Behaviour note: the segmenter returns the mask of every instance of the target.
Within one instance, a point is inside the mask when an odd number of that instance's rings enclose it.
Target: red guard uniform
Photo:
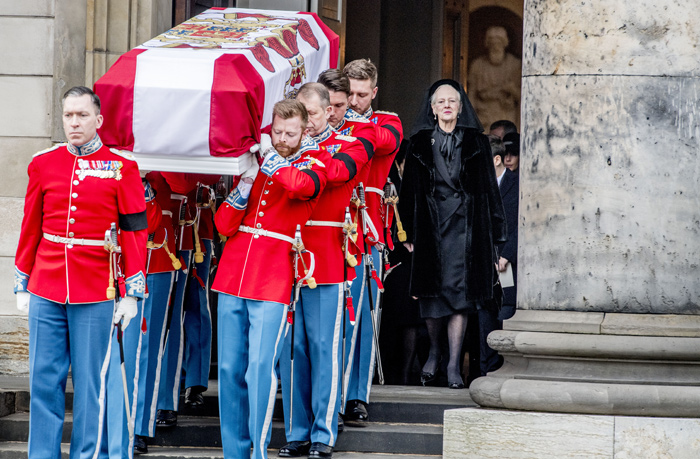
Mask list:
[[[271,434],[270,425],[278,384],[275,370],[282,348],[281,342],[287,323],[285,319],[292,291],[293,271],[292,243],[297,225],[304,225],[310,215],[326,182],[326,165],[331,163],[331,157],[307,136],[297,153],[286,159],[275,153],[268,153],[247,197],[243,197],[239,187],[232,191],[216,213],[215,222],[220,233],[228,237],[212,289],[220,292],[218,299],[219,411],[228,415],[221,417],[221,436],[225,457],[249,457],[252,441],[254,457],[265,457]]]
[[[376,152],[376,145],[378,144],[377,129],[375,125],[365,118],[350,109],[348,109],[342,122],[334,128],[340,135],[346,135],[354,137],[362,142],[368,154],[369,159],[358,172],[353,183],[353,187],[361,182],[366,183],[369,175],[373,157]],[[362,225],[358,224],[359,220],[359,215],[357,207],[353,204],[350,204],[351,216],[356,226],[357,235],[356,242],[351,248],[351,252],[355,255],[363,254],[364,250],[362,242]]]
[[[110,254],[104,248],[105,233],[113,222],[118,230],[117,241],[121,247],[120,266],[125,282],[120,277],[119,290],[122,296],[143,298],[146,290],[145,267],[147,221],[144,191],[137,166],[132,157],[105,147],[97,135],[89,142],[80,146],[62,144],[35,155],[28,167],[29,180],[15,267],[15,290],[32,292],[29,305],[31,397],[29,448],[29,457],[56,457],[60,455],[59,446],[64,415],[63,394],[70,364],[75,392],[73,430],[71,441],[74,450],[92,454],[91,448],[101,449],[111,445],[122,421],[123,403],[116,405],[122,410],[112,411],[122,393],[112,386],[118,371],[118,353],[109,351],[116,347],[112,326],[115,304],[107,295],[110,277]],[[138,331],[138,324],[130,326],[127,332]],[[109,431],[110,439],[99,433]]]
[[[183,358],[181,365],[185,372],[185,388],[195,387],[207,389],[211,357],[212,325],[209,304],[208,277],[212,252],[213,226],[211,211],[207,209],[200,209],[197,205],[197,195],[200,185],[212,185],[219,181],[220,175],[163,172],[162,175],[171,187],[175,214],[178,221],[177,235],[183,234],[180,245],[183,267],[187,268],[190,282],[186,285],[186,276],[178,277],[175,300],[178,310],[182,304],[185,312],[181,322],[185,337]],[[179,385],[178,375],[180,362],[178,349],[178,364],[171,367],[177,371],[167,373],[165,380],[167,384]],[[177,404],[173,401],[161,399],[158,409],[175,411]],[[185,224],[184,228],[180,226],[180,211],[184,195],[187,199],[184,216]],[[172,358],[169,353],[175,352],[173,347],[168,347],[168,359]]]
[[[384,229],[385,225],[391,226],[391,221],[385,221],[392,216],[385,217],[385,207],[383,203],[383,189],[393,161],[399,149],[403,136],[402,124],[397,114],[383,111],[374,111],[370,108],[363,116],[377,127],[376,132],[377,143],[375,145],[375,153],[370,170],[369,175],[364,183],[369,216],[377,229],[378,241],[370,240],[373,246],[376,242],[386,244]]]
[[[28,168],[29,178],[24,214],[16,257],[15,278],[15,291],[27,290],[40,297],[59,303],[92,303],[106,301],[110,274],[108,253],[100,243],[113,222],[117,224],[127,295],[142,298],[145,292],[146,220],[146,206],[138,167],[131,157],[97,143],[98,148],[82,156],[72,153],[72,145],[62,144],[35,155]]]
[[[255,179],[247,207],[240,199],[235,188],[215,215],[215,224],[221,234],[230,238],[226,244],[212,289],[216,291],[243,298],[287,304],[290,299],[293,277],[293,257],[291,246],[297,224],[305,225],[327,181],[326,164],[330,164],[330,155],[319,148],[316,142],[306,136],[299,151],[292,158],[282,159],[269,167],[277,168],[267,177],[265,163]],[[290,240],[280,239],[274,235],[280,235]],[[264,236],[270,231],[273,236]],[[270,279],[270,283],[261,280]]]
[[[332,284],[345,281],[342,269],[345,265],[343,248],[344,238],[342,227],[346,208],[349,204],[357,175],[371,159],[371,151],[367,151],[360,139],[347,135],[342,135],[333,130],[329,125],[323,132],[313,139],[333,158],[327,166],[328,182],[306,226],[302,229],[303,239],[307,249],[319,255],[316,259],[315,281],[319,284]],[[349,270],[348,280],[355,279],[354,270]]]
[[[372,302],[378,302],[378,282],[367,279],[367,274],[382,277],[380,251],[382,246],[389,241],[385,241],[382,196],[388,174],[401,142],[402,130],[400,121],[396,115],[383,112],[375,112],[371,109],[361,116],[368,120],[375,128],[375,153],[367,175],[360,179],[364,186],[368,218],[366,223],[370,234],[364,235],[362,220],[358,219],[358,237],[357,248],[364,253],[364,242],[368,244],[369,258],[375,267],[379,268],[379,273],[372,271],[364,259],[357,265],[356,270],[359,280],[353,283],[352,294],[357,300],[357,321],[355,326],[346,328],[346,333],[352,336],[346,360],[348,364],[345,370],[345,391],[348,402],[346,413],[351,417],[367,414],[364,407],[369,401],[369,395],[374,371],[375,349],[373,345],[374,334],[370,312],[377,304],[370,306],[368,284],[372,287]]]
[[[292,342],[292,334],[288,334],[279,364],[283,391],[285,426],[295,426],[286,431],[287,441],[307,441],[333,446],[337,437],[337,414],[340,407],[340,395],[337,389],[341,381],[342,344],[340,346],[344,306],[343,296],[344,280],[355,280],[355,270],[346,265],[343,248],[345,240],[343,224],[357,174],[371,158],[372,148],[370,142],[365,139],[370,148],[366,149],[360,139],[349,135],[341,135],[329,126],[314,139],[333,157],[327,165],[328,183],[302,232],[304,242],[308,250],[317,255],[314,274],[318,287],[314,289],[302,287],[295,317],[298,337]],[[293,344],[299,364],[292,379],[291,350]],[[371,126],[366,122],[357,124],[362,128]],[[297,386],[292,388],[292,380],[296,381]]]
[[[171,189],[160,172],[153,171],[146,174],[146,179],[155,192],[155,199],[149,203],[157,204],[161,211],[161,216],[159,224],[153,229],[149,218],[149,234],[154,233],[153,242],[155,246],[160,248],[150,250],[150,259],[148,267],[148,274],[156,273],[171,272],[175,270],[171,260],[164,247],[161,247],[167,236],[167,245],[168,249],[172,254],[176,254],[175,227],[171,205]]]

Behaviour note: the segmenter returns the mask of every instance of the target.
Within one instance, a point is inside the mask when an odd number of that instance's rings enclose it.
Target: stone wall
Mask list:
[[[60,118],[62,93],[74,85],[92,85],[122,53],[171,27],[172,4],[171,0],[141,0],[119,1],[97,0],[34,0],[27,2],[0,0],[0,98],[3,102],[0,106],[0,171],[0,253],[0,341],[0,373],[26,373],[28,335],[25,316],[17,314],[13,289],[14,260],[23,211],[23,199],[27,184],[27,167],[34,153],[64,140]]]
[[[523,140],[522,144],[518,307],[536,309],[675,314],[700,314],[700,216],[698,178],[700,174],[700,107],[697,100],[700,89],[700,34],[694,24],[700,12],[700,4],[692,0],[663,1],[663,9],[654,1],[616,1],[602,0],[566,1],[532,0],[525,11],[525,42],[523,58]]]
[[[0,162],[3,166],[0,170],[0,217],[3,223],[0,227],[0,315],[12,315],[16,313],[13,285],[14,258],[22,215],[23,199],[27,183],[27,170],[32,154],[51,145],[53,101],[52,93],[53,79],[55,17],[54,0],[39,0],[31,2],[14,2],[3,0],[0,5],[0,98],[3,102],[0,107]],[[4,331],[0,330],[0,354],[5,355],[3,342],[15,340],[5,338]]]
[[[698,96],[700,92],[699,3],[694,0],[531,0],[526,3],[524,23],[522,138],[521,142],[518,277],[518,313],[488,337],[490,346],[504,355],[504,367],[472,382],[471,397],[482,406],[520,410],[631,416],[696,417],[700,409],[700,280],[700,186],[700,118]]]

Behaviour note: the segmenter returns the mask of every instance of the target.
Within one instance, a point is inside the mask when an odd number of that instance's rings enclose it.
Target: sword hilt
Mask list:
[[[352,239],[352,235],[357,233],[356,229],[352,220],[350,212],[349,207],[346,207],[345,212],[345,216],[343,226],[343,233],[345,236],[345,241],[344,245],[345,257],[346,262],[349,267],[353,268],[358,265],[357,258],[352,254],[349,251],[350,240]]]
[[[361,182],[359,182],[356,188],[357,190],[357,195],[360,204],[359,207],[362,207],[366,205],[366,200],[364,184]]]
[[[383,190],[385,202],[387,198],[391,196],[391,192],[393,185],[392,180],[388,177],[387,176],[387,181],[384,186]]]
[[[351,202],[354,206],[359,208],[360,205],[360,201],[357,193],[357,189],[355,188],[353,188],[351,198],[350,200]]]
[[[292,249],[298,253],[300,255],[305,249],[301,236],[301,225],[297,224],[295,231],[295,235],[293,244]]]
[[[186,216],[187,198],[186,197],[181,201],[180,205],[178,226],[184,226],[186,223]]]
[[[116,223],[112,222],[110,226],[110,229],[105,231],[105,235],[104,246],[105,250],[109,252],[109,276],[108,285],[106,292],[107,299],[112,300],[116,298],[115,279],[115,267],[116,261],[113,254],[122,252],[117,243],[117,234]]]
[[[302,225],[298,224],[295,231],[295,236],[293,246],[293,248],[302,264],[304,270],[304,274],[307,275],[309,274],[309,270],[303,257],[303,252],[306,252],[305,247],[301,238],[301,226]],[[315,289],[317,286],[317,284],[314,277],[310,276],[305,280],[310,289]]]

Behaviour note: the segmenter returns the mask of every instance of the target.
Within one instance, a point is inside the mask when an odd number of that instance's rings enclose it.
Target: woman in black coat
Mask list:
[[[407,234],[406,248],[412,252],[410,293],[419,300],[421,315],[425,319],[431,343],[429,356],[422,370],[421,381],[426,385],[435,379],[440,360],[439,339],[443,324],[447,323],[449,354],[447,373],[449,388],[464,388],[460,372],[461,349],[467,322],[467,313],[476,312],[476,304],[486,304],[494,298],[494,287],[497,281],[495,244],[506,240],[506,227],[503,207],[497,184],[489,142],[463,88],[456,81],[447,79],[434,82],[426,96],[410,139],[400,196],[402,216]]]

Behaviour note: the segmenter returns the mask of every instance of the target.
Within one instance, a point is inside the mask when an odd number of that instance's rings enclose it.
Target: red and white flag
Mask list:
[[[212,8],[124,54],[95,85],[94,90],[102,100],[104,123],[99,132],[103,142],[109,146],[131,151],[137,154],[188,157],[239,156],[259,141],[260,129],[269,126],[272,120],[272,106],[280,99],[294,97],[300,86],[308,81],[315,81],[322,71],[338,66],[339,38],[313,13],[232,8]]]

